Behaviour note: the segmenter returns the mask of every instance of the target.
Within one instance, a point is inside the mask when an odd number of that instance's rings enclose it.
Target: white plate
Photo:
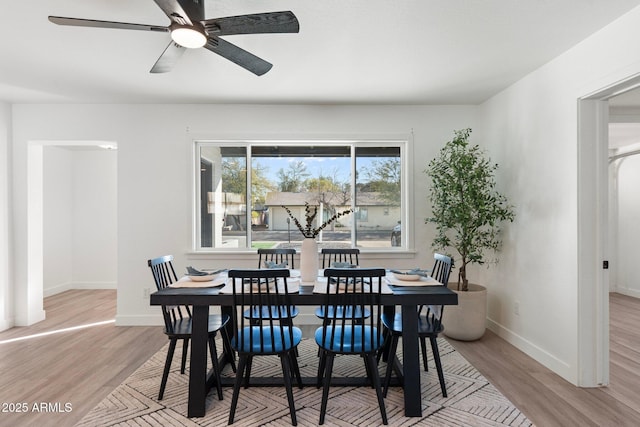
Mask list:
[[[393,275],[396,279],[404,281],[415,281],[419,280],[422,276],[417,274],[408,274],[392,272]]]
[[[188,275],[189,279],[196,282],[200,282],[211,281],[214,279],[215,275],[214,274],[210,274],[208,275]]]

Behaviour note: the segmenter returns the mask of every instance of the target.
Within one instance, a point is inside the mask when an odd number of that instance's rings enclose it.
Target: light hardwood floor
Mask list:
[[[469,343],[450,340],[453,346],[530,419],[539,427],[556,426],[560,427],[577,426],[640,426],[640,331],[640,300],[612,292],[610,296],[610,385],[602,388],[576,388],[488,330],[481,340]]]
[[[161,327],[117,327],[111,323],[5,343],[4,341],[72,327],[113,320],[116,314],[116,290],[74,290],[45,298],[44,305],[48,319],[29,327],[14,328],[0,333],[0,399],[0,411],[7,409],[13,412],[0,412],[0,426],[22,427],[27,426],[72,426],[145,361],[161,348],[168,341]],[[36,412],[32,406],[51,403],[53,412]],[[27,403],[27,413],[18,413],[8,405]],[[71,412],[65,412],[65,403],[71,404]]]
[[[26,328],[16,328],[0,333],[0,403],[28,403],[28,413],[0,413],[0,426],[72,426],[139,366],[168,341],[159,327],[115,327],[112,323],[6,343],[4,341],[50,331],[114,319],[116,311],[116,291],[92,291],[76,290],[45,298],[47,320]],[[481,340],[469,343],[451,341],[453,346],[538,426],[640,426],[640,339],[640,300],[611,293],[611,385],[603,388],[585,389],[574,387],[489,331]],[[64,411],[64,403],[72,404],[72,412],[33,412],[33,405],[41,402],[57,405]]]

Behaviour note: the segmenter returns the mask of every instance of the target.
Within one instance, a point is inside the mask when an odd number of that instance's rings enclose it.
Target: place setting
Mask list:
[[[178,288],[204,288],[225,286],[227,279],[227,269],[207,270],[205,269],[201,270],[194,268],[191,266],[186,266],[187,273],[176,282],[169,285],[169,287]]]
[[[388,269],[385,279],[388,285],[395,287],[409,287],[432,286],[442,285],[442,284],[430,276],[431,270],[416,268],[411,269]]]

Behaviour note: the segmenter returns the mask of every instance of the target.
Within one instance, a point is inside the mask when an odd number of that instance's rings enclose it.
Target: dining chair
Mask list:
[[[326,280],[325,294],[323,305],[325,313],[332,313],[329,322],[316,330],[315,339],[320,351],[320,357],[317,379],[319,388],[322,382],[323,388],[319,425],[324,424],[334,361],[335,355],[358,355],[364,359],[367,376],[375,389],[383,424],[388,424],[379,375],[376,355],[383,343],[381,319],[381,301],[382,281],[385,276],[385,270],[380,268],[336,269],[324,269]],[[329,309],[336,306],[345,306],[358,307],[358,310],[344,311],[340,317],[336,310]],[[366,310],[372,314],[367,319],[355,315]]]
[[[161,305],[164,323],[164,332],[168,337],[170,342],[158,396],[158,400],[162,401],[172,361],[178,340],[182,340],[182,359],[180,372],[184,375],[189,343],[192,332],[192,314],[189,306],[173,305]],[[236,370],[230,339],[225,328],[230,319],[228,315],[211,314],[208,320],[208,337],[209,347],[216,383],[218,398],[223,399],[219,366],[215,340],[218,331],[220,330],[225,350],[229,356],[233,371]],[[148,260],[147,264],[151,270],[157,290],[164,289],[178,280],[173,264],[173,255],[166,255]]]
[[[285,268],[294,269],[295,267],[294,257],[296,253],[296,250],[292,248],[258,248],[257,252],[259,257],[258,262],[258,268],[270,268],[279,264],[281,268]]]
[[[428,372],[426,340],[428,337],[431,346],[443,397],[447,397],[446,388],[437,341],[437,337],[444,329],[442,322],[443,306],[422,305],[418,307],[418,336],[420,341],[424,370]],[[396,356],[396,352],[399,339],[402,335],[402,313],[391,314],[383,313],[381,318],[385,328],[385,338],[390,340],[388,351],[386,373],[384,383],[384,390],[383,395],[386,397]],[[453,261],[451,257],[436,253],[434,257],[434,265],[430,275],[444,286],[447,286],[450,273],[453,266]]]
[[[280,268],[295,269],[294,258],[296,250],[292,248],[259,248],[257,252],[258,254],[258,269]],[[282,313],[286,313],[289,317],[282,319],[284,323],[292,325],[292,319],[296,317],[299,313],[299,309],[293,305],[290,310],[285,312],[274,306],[254,306],[250,308],[255,312],[251,315],[255,319],[266,319],[271,317],[277,320],[281,320]],[[249,318],[249,312],[247,311],[244,316]],[[263,311],[259,315],[257,311]]]
[[[229,424],[233,423],[241,386],[244,380],[245,388],[249,386],[252,360],[256,356],[278,355],[280,359],[289,406],[292,425],[297,425],[296,414],[292,389],[292,377],[296,376],[299,387],[303,387],[296,358],[294,353],[302,337],[302,330],[290,324],[283,324],[272,316],[262,317],[263,311],[247,310],[254,305],[276,307],[280,313],[280,318],[291,318],[290,290],[287,279],[290,275],[289,269],[260,269],[258,270],[230,270],[228,274],[233,283],[233,321],[234,333],[231,344],[239,357],[229,417]],[[249,316],[239,315],[248,312]]]
[[[360,250],[357,248],[324,248],[321,250],[322,258],[322,268],[350,268],[359,266],[359,258]],[[345,315],[344,311],[347,311],[346,316],[349,317],[352,315],[351,310],[355,309],[356,317],[365,318],[369,316],[370,312],[365,310],[364,314],[358,311],[358,307],[345,306],[329,307],[328,315],[325,315],[324,307],[321,306],[315,309],[315,315],[322,320],[324,325],[329,323],[334,314],[338,317]],[[332,312],[336,309],[336,313]]]
[[[322,260],[322,268],[338,268],[343,267],[339,264],[349,264],[352,266],[359,266],[359,259],[360,249],[356,248],[321,248]]]

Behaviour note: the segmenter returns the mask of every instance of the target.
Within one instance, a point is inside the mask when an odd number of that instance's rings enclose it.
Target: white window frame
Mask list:
[[[200,236],[201,230],[200,211],[201,207],[200,192],[200,175],[201,147],[207,145],[214,145],[220,147],[247,147],[247,168],[252,165],[252,152],[251,147],[262,146],[319,146],[349,146],[351,159],[351,183],[355,184],[356,168],[356,147],[399,147],[401,167],[401,212],[402,234],[401,247],[384,247],[366,248],[365,252],[390,252],[394,253],[411,251],[413,247],[413,214],[413,198],[409,196],[414,192],[411,178],[413,174],[413,165],[411,152],[412,138],[406,134],[398,137],[384,138],[375,137],[356,139],[247,139],[215,139],[199,138],[192,141],[193,164],[192,181],[193,185],[192,200],[192,251],[199,254],[214,253],[254,252],[251,246],[251,217],[247,214],[247,247],[237,248],[202,247]],[[247,174],[247,201],[251,200],[251,174]],[[351,227],[351,242],[354,243],[356,238],[356,227]],[[351,185],[351,193],[352,207],[355,200],[355,185]]]

